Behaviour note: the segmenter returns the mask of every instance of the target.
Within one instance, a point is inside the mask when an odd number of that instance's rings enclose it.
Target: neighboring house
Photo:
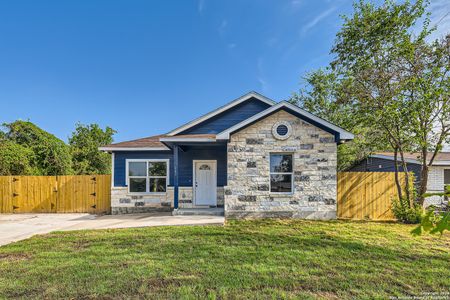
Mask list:
[[[173,210],[175,215],[185,209],[220,207],[227,218],[256,217],[286,217],[326,219],[336,218],[336,184],[337,144],[354,138],[351,133],[294,105],[284,101],[277,103],[255,92],[251,92],[166,134],[107,145],[99,149],[112,153],[112,214],[142,212],[158,210]]]
[[[444,192],[445,186],[450,185],[450,152],[441,152],[437,154],[429,171],[427,186],[427,192]],[[394,153],[390,152],[380,152],[371,155],[346,171],[357,172],[395,172]],[[420,153],[406,153],[404,155],[408,170],[414,173],[416,180],[416,184],[419,184],[421,169],[421,162],[419,161]],[[426,204],[440,204],[444,201],[444,197],[432,197],[427,199]],[[428,158],[431,157],[432,153],[428,153]],[[400,166],[400,172],[404,169]]]

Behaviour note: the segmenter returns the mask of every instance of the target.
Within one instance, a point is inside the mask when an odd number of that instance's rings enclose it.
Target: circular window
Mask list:
[[[277,134],[281,136],[285,136],[288,132],[288,127],[286,125],[282,124],[283,125],[280,125],[276,128]]]
[[[274,125],[272,129],[272,133],[275,138],[280,140],[284,140],[289,138],[290,137],[292,132],[292,128],[289,122],[285,121],[281,121],[274,124]]]

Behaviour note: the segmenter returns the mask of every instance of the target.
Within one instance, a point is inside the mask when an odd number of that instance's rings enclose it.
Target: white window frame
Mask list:
[[[165,194],[167,193],[167,189],[169,185],[170,175],[170,166],[169,168],[170,160],[168,159],[126,159],[126,184],[128,188],[128,193],[131,194],[141,195],[146,194],[156,195],[161,194]],[[133,178],[145,178],[146,180],[146,191],[144,192],[131,192],[130,189],[129,178],[130,180],[129,171],[129,163],[132,162],[146,162],[146,176],[130,176]],[[148,163],[152,163],[153,162],[165,162],[166,164],[166,176],[150,176],[148,173]],[[150,192],[149,190],[150,186],[149,181],[150,183],[150,178],[166,178],[166,191],[164,192]]]
[[[269,153],[269,193],[271,194],[290,195],[294,194],[294,153],[290,152],[273,152]],[[273,155],[291,155],[292,157],[292,171],[290,172],[272,172],[271,169],[271,156]],[[272,192],[271,185],[271,175],[291,175],[291,191],[289,192]]]

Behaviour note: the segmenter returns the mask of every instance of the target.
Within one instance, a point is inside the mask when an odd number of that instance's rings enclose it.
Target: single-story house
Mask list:
[[[429,170],[427,186],[427,192],[432,193],[437,193],[445,191],[445,186],[450,185],[450,152],[439,152],[436,156]],[[394,156],[394,152],[379,152],[368,156],[367,158],[359,162],[347,170],[353,172],[395,172]],[[420,153],[405,153],[404,156],[408,171],[413,172],[416,180],[416,184],[419,184],[421,170]],[[426,200],[426,204],[442,205],[446,201],[444,197],[433,196]],[[427,157],[430,158],[433,153],[428,153]],[[402,171],[403,169],[400,165],[399,170]],[[401,160],[399,156],[397,160]]]
[[[259,217],[287,217],[321,219],[336,218],[337,144],[353,139],[351,133],[288,102],[284,101],[278,103],[256,92],[251,92],[165,134],[112,144],[99,148],[112,154],[112,214],[167,210],[177,214],[188,209],[217,208],[228,218]]]

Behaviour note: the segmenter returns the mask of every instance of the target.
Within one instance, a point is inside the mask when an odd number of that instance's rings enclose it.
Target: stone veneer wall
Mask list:
[[[171,199],[173,199],[173,189],[172,192],[172,197],[170,197],[170,192],[153,195],[145,194],[147,195],[133,195],[128,193],[128,187],[113,187],[111,191],[111,213],[114,214],[139,213],[150,212],[162,211],[166,211],[170,212],[172,204]]]
[[[301,120],[295,116],[285,111],[280,111],[232,135],[228,147],[228,182],[225,188],[225,217],[230,218],[263,217],[285,217],[319,219],[331,219],[336,218],[336,188],[337,146],[333,135],[319,128]],[[294,194],[284,195],[269,193],[269,167],[270,153],[278,153],[280,152],[293,153],[294,181]],[[272,126],[279,121],[288,121],[292,127],[292,135],[286,140],[276,140],[272,134]]]
[[[203,208],[206,206],[197,206],[192,202],[194,202],[193,197],[193,188],[191,187],[179,187],[179,198],[178,202],[179,204],[179,208]],[[217,187],[217,207],[223,207],[224,205],[224,188],[222,187]],[[173,205],[173,197],[174,193],[173,191],[173,187],[169,187],[169,191],[171,191],[171,195],[170,193],[172,203]]]
[[[111,213],[114,214],[139,213],[147,212],[170,211],[173,209],[174,197],[174,191],[173,187],[168,187],[167,192],[165,193],[153,195],[133,195],[128,193],[128,187],[113,187],[111,191]],[[195,206],[193,203],[192,187],[179,187],[179,208],[190,208],[205,207],[203,206]],[[223,207],[224,203],[224,187],[217,187],[217,207]]]

